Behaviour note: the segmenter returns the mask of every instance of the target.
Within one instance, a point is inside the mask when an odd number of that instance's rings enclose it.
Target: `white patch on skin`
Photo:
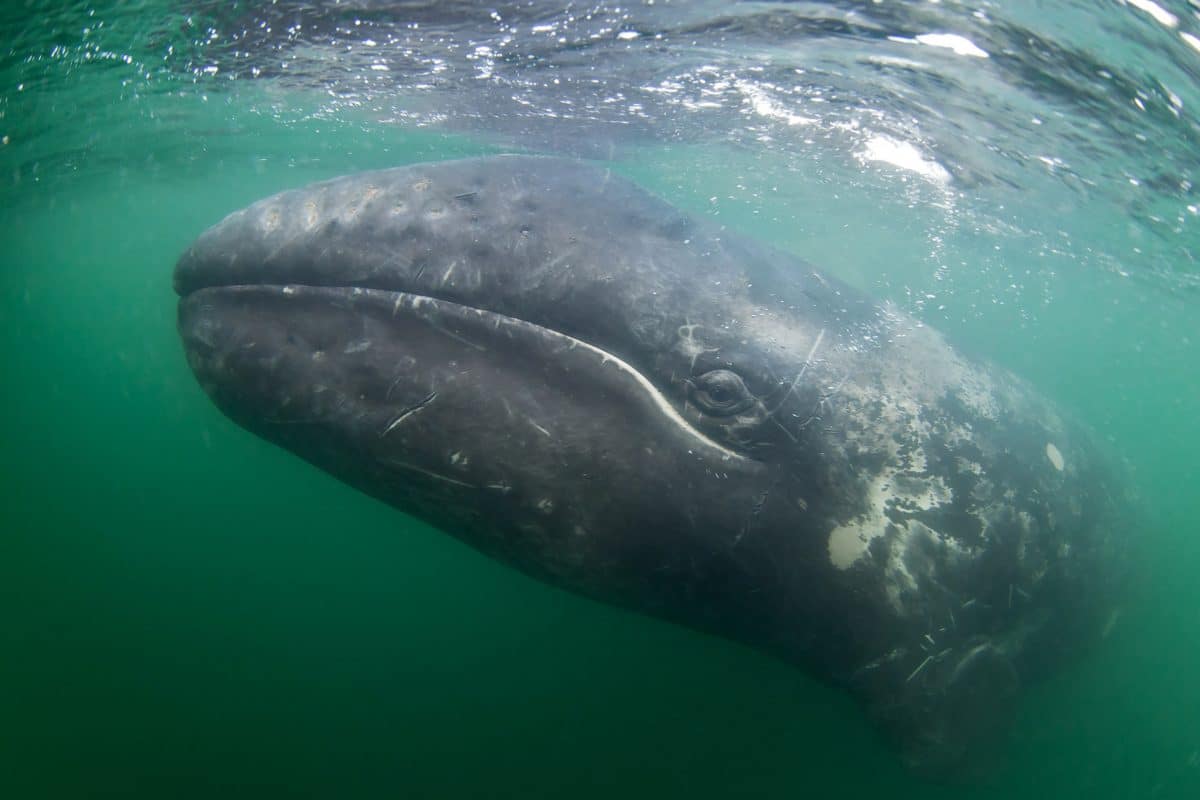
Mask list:
[[[970,551],[954,540],[945,536],[917,520],[908,520],[896,525],[898,534],[891,544],[889,557],[884,570],[887,581],[885,588],[888,598],[895,609],[901,614],[905,613],[904,593],[918,592],[920,588],[916,579],[908,569],[906,561],[910,547],[922,540],[927,541],[931,539],[960,556],[966,557],[970,556]]]
[[[851,375],[851,379],[840,385],[837,412],[844,419],[842,443],[849,458],[866,453],[884,457],[884,464],[866,477],[865,512],[831,530],[827,546],[832,565],[847,570],[866,556],[873,540],[887,536],[885,571],[890,599],[903,614],[901,602],[923,577],[910,575],[905,565],[910,542],[934,540],[941,546],[969,556],[971,550],[959,541],[912,519],[894,524],[886,513],[893,508],[909,512],[935,509],[952,501],[952,493],[941,477],[928,475],[929,447],[938,440],[953,453],[976,438],[972,422],[998,419],[1002,407],[1024,410],[1047,421],[1050,431],[1060,427],[1049,409],[1030,409],[1028,394],[1017,379],[995,374],[985,365],[973,365],[952,351],[937,332],[922,326],[889,304],[877,322],[865,327],[857,338],[840,337],[832,346],[822,349],[823,360],[812,365],[822,373]],[[955,469],[987,481],[984,465],[956,455]],[[925,413],[949,398],[963,406],[963,416]],[[798,352],[800,342],[780,334],[776,341],[787,350]],[[976,512],[986,533],[986,515]]]
[[[1065,461],[1061,453],[1053,443],[1047,443],[1045,451],[1047,457],[1056,470],[1063,471],[1065,466]]]
[[[980,373],[963,367],[963,377],[960,387],[959,396],[967,407],[986,419],[993,420],[998,417],[999,411],[996,402],[995,387],[991,380]]]
[[[951,492],[940,476],[922,476],[906,470],[886,469],[873,479],[867,490],[868,510],[853,520],[837,527],[830,534],[827,546],[831,563],[840,570],[847,570],[867,553],[872,541],[888,532],[889,520],[885,513],[889,506],[899,506],[907,510],[928,510],[951,501]],[[907,490],[896,485],[898,476],[908,486]]]
[[[469,464],[469,458],[463,455],[460,450],[455,452],[450,455],[450,462],[452,466],[465,467]]]
[[[289,285],[282,288],[282,294],[288,296],[295,295],[296,291],[295,287]]]
[[[902,612],[904,607],[903,598],[904,593],[918,591],[917,581],[909,571],[905,562],[905,557],[914,533],[928,531],[927,526],[912,520],[914,528],[905,523],[897,526],[898,534],[893,543],[884,572],[886,580],[885,591],[893,607]]]
[[[962,471],[969,472],[978,476],[982,476],[984,473],[983,466],[976,462],[970,461],[961,457],[956,458],[956,466]]]
[[[830,534],[827,546],[831,563],[840,570],[848,569],[866,555],[872,541],[890,531],[887,509],[895,506],[906,511],[929,510],[951,502],[953,495],[941,476],[929,475],[925,449],[932,433],[928,422],[922,420],[921,409],[934,398],[922,396],[922,390],[929,387],[923,382],[915,386],[901,376],[887,375],[882,369],[874,381],[846,384],[841,412],[859,422],[846,428],[846,444],[858,451],[887,454],[887,462],[872,478],[866,490],[867,511],[858,517],[835,528]],[[970,438],[969,430],[946,431],[948,438]],[[899,568],[891,568],[899,580],[903,578],[902,563]]]
[[[691,323],[679,326],[677,333],[679,337],[677,348],[684,356],[690,360],[690,369],[694,371],[695,363],[699,356],[707,352],[716,352],[717,348],[706,347],[696,339],[695,332],[699,325]]]
[[[827,546],[831,563],[840,570],[847,570],[866,553],[871,540],[883,534],[886,529],[886,518],[876,512],[874,504],[870,512],[851,523],[839,526],[831,532]]]

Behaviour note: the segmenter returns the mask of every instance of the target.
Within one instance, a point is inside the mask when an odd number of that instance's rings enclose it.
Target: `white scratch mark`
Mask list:
[[[431,327],[449,337],[456,340],[465,345],[481,352],[486,352],[488,348],[471,341],[460,335],[443,327],[427,317],[425,320]]]
[[[380,439],[385,436],[416,412],[424,408],[436,398],[437,392],[432,392],[418,403],[404,411],[399,415],[379,434]]]
[[[822,341],[825,334],[825,329],[821,328],[806,358],[804,363],[782,398],[774,410],[770,412],[771,417],[780,410],[793,392],[811,364]]]
[[[906,680],[906,683],[912,681],[926,666],[933,658],[933,655],[926,657],[916,669],[910,674]]]
[[[444,482],[468,488],[477,488],[476,486],[462,481],[457,480],[433,471],[425,469],[409,463],[390,459],[383,459],[381,463],[390,466],[413,471]]]

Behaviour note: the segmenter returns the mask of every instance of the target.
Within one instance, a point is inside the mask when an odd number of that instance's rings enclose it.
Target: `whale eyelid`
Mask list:
[[[739,373],[729,369],[719,368],[685,380],[690,391],[692,403],[703,411],[714,416],[728,416],[739,413],[754,405],[759,400],[750,391]]]

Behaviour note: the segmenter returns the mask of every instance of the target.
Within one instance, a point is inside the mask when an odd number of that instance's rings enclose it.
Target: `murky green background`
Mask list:
[[[772,156],[713,143],[647,144],[619,153],[614,166],[690,210],[714,214],[709,197],[719,195],[722,221],[788,248],[923,316],[969,350],[1009,365],[1105,435],[1129,464],[1144,499],[1144,575],[1109,637],[1075,666],[1025,695],[1007,765],[981,790],[927,785],[906,774],[849,698],[753,651],[546,588],[365,497],[236,428],[212,407],[189,374],[174,329],[173,260],[204,227],[263,195],[346,172],[493,151],[482,139],[379,122],[366,113],[330,119],[306,113],[315,97],[253,89],[217,94],[196,87],[138,99],[125,73],[64,69],[58,83],[4,88],[0,165],[0,797],[611,797],[1188,798],[1200,797],[1200,504],[1196,460],[1200,437],[1200,327],[1196,291],[1094,268],[1089,252],[1119,253],[1144,242],[1118,205],[1085,206],[1071,195],[1025,194],[1011,220],[1064,219],[1065,240],[954,223],[940,206],[878,199],[885,176],[838,184],[837,175],[796,173],[781,182]],[[936,285],[932,262],[961,265],[929,306],[911,301]],[[770,197],[743,187],[779,183]]]

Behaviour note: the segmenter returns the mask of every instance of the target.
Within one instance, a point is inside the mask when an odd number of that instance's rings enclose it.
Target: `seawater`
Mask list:
[[[141,3],[9,3],[0,14],[0,796],[9,797],[800,797],[951,798],[969,791],[910,777],[848,697],[756,652],[540,586],[240,431],[210,406],[188,371],[175,335],[171,266],[202,228],[263,195],[356,170],[511,150],[575,155],[611,166],[686,209],[793,251],[942,330],[964,350],[1008,366],[1099,432],[1128,467],[1141,497],[1139,579],[1106,638],[1078,662],[1024,695],[1006,763],[972,797],[1192,798],[1200,793],[1200,592],[1196,453],[1200,450],[1200,190],[1200,19],[1193,3],[669,3],[587,4]]]

